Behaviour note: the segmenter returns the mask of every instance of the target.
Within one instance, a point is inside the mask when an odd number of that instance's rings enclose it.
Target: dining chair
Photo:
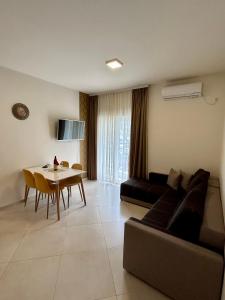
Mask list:
[[[62,167],[69,168],[69,162],[67,161],[61,161],[60,164]]]
[[[68,207],[69,209],[69,204],[70,196],[72,195],[71,191],[71,187],[77,185],[78,185],[80,194],[81,196],[82,202],[83,200],[86,206],[86,199],[84,190],[81,176],[79,175],[77,175],[67,179],[62,183],[65,188],[66,186],[68,193]],[[82,170],[82,165],[78,163],[74,163],[71,167],[73,169]]]
[[[24,206],[26,206],[29,192],[30,190],[30,188],[32,188],[36,190],[36,198],[37,196],[37,191],[35,181],[35,179],[32,173],[28,170],[24,169],[23,172],[23,174],[25,182],[25,191],[24,202],[25,202]]]
[[[48,220],[49,210],[49,201],[51,196],[53,198],[54,196],[57,192],[57,185],[55,184],[50,183],[42,174],[38,173],[34,173],[35,185],[36,183],[36,189],[38,190],[38,194],[36,198],[35,209],[36,213],[37,211],[41,194],[43,194],[43,193],[48,195],[47,200],[47,218]],[[63,188],[65,187],[60,186],[60,192],[63,200],[64,208],[65,210],[66,208],[63,193]]]
[[[83,169],[81,164],[77,163],[75,163],[70,167],[73,169],[82,170]],[[70,185],[68,188],[68,198],[70,193],[70,196],[72,196],[72,190]],[[81,194],[81,190],[79,185],[78,185],[80,193]],[[81,197],[83,201],[83,199],[81,195]]]

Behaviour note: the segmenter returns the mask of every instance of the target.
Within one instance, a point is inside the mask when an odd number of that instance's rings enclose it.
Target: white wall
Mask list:
[[[203,82],[203,93],[208,101],[215,97],[219,98],[216,105],[208,105],[201,99],[183,99],[168,101],[164,101],[161,97],[161,89],[163,85],[154,85],[150,87],[148,135],[149,170],[164,172],[168,172],[170,168],[181,169],[188,172],[192,172],[198,168],[201,167],[211,171],[212,175],[219,176],[220,172],[221,154],[223,128],[225,105],[225,73],[222,73],[213,75],[196,78],[190,81],[196,81],[198,80]]]
[[[0,207],[22,199],[23,197],[23,183],[21,171],[24,167],[49,163],[52,163],[55,154],[59,160],[67,160],[71,162],[79,161],[79,142],[58,142],[55,137],[56,121],[60,118],[79,118],[79,93],[20,73],[0,68],[0,111],[1,112],[0,123]],[[27,120],[21,121],[14,118],[11,112],[12,105],[17,102],[21,102],[27,105],[30,111],[30,116]]]

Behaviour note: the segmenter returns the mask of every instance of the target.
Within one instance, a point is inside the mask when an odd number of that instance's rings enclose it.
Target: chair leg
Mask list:
[[[68,197],[68,209],[69,207],[69,202],[70,192],[69,187],[67,187]]]
[[[26,206],[27,202],[28,194],[28,187],[26,184],[25,189],[24,202],[25,202],[24,206]]]
[[[86,199],[83,185],[82,178],[81,180],[81,188],[83,196],[85,207],[86,205]]]
[[[51,193],[52,204],[55,204],[55,197],[54,192],[52,195]]]
[[[83,196],[80,185],[78,184],[80,194],[82,202],[83,200],[84,202]]]
[[[41,194],[41,192],[39,192],[36,205],[35,212],[37,212],[38,207]]]
[[[70,196],[72,197],[72,187],[70,186],[69,188],[70,192]]]
[[[35,197],[35,212],[36,210],[37,203],[38,195],[38,190],[36,188]]]
[[[48,193],[47,202],[47,218],[48,220],[49,212],[49,201],[50,195]]]
[[[63,202],[64,207],[64,211],[66,209],[64,197],[63,190],[61,190],[61,194]]]

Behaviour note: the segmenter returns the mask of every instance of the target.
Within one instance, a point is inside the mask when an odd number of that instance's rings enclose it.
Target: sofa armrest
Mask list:
[[[150,172],[149,175],[149,182],[152,184],[156,184],[165,185],[167,183],[168,175],[166,174],[158,173],[154,172]]]
[[[123,265],[126,270],[149,284],[175,300],[219,300],[220,298],[223,274],[223,257],[217,253],[173,236],[130,219],[125,223],[124,244],[124,252]]]

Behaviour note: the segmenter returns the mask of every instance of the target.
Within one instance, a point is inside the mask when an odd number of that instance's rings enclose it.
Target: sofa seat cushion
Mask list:
[[[174,214],[175,211],[181,200],[178,193],[175,190],[169,189],[160,198],[153,206],[150,210],[144,217],[141,222],[146,225],[159,229],[164,230],[167,228],[169,222]]]
[[[167,185],[153,185],[148,182],[150,181],[137,179],[132,178],[121,184],[120,191],[121,196],[131,197],[132,198],[146,202],[153,204],[157,201],[162,194],[166,192],[169,188]]]
[[[215,187],[208,187],[207,196],[206,195],[204,214],[202,225],[201,227],[199,240],[202,245],[217,251],[218,252],[223,253],[224,249],[225,237],[225,233],[223,217],[222,206],[219,188]]]

